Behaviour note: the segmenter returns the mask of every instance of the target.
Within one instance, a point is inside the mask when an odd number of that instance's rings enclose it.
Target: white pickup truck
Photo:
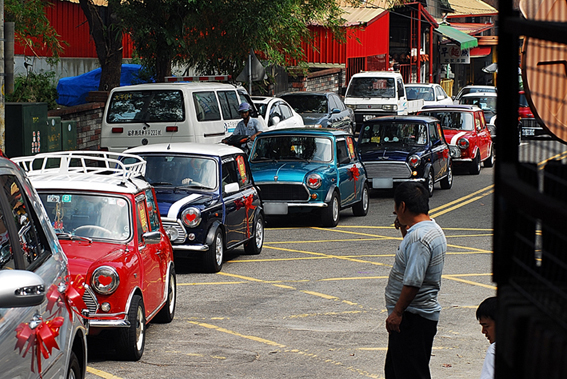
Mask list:
[[[347,106],[353,109],[355,113],[356,131],[360,130],[365,120],[381,116],[404,115],[417,113],[421,109],[424,104],[424,100],[407,100],[407,97],[402,77],[399,73],[386,71],[371,71],[358,73],[352,76],[346,91],[344,101]]]

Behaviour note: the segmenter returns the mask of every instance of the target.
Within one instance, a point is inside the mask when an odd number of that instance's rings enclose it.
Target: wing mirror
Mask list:
[[[0,273],[0,308],[29,307],[36,306],[44,302],[46,297],[44,280],[38,275],[30,271],[22,270],[2,270]]]
[[[158,231],[150,231],[152,232],[147,232],[142,235],[143,239],[146,244],[156,244],[160,242],[161,240],[161,233]]]
[[[238,192],[240,188],[238,183],[234,182],[235,183],[230,183],[225,185],[224,190],[227,194]]]

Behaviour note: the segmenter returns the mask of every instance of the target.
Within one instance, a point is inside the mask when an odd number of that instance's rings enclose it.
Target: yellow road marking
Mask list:
[[[468,284],[482,287],[496,290],[498,288],[497,287],[490,285],[488,285],[463,279],[450,275],[442,275],[442,278],[451,280]]]
[[[474,197],[466,201],[464,201],[458,204],[439,212],[435,213],[430,213],[430,217],[434,218],[445,214],[459,208],[471,203],[484,197],[494,192],[494,190],[491,190],[479,196]]]
[[[345,260],[349,261],[369,264],[382,266],[391,267],[391,265],[378,262],[374,262],[358,259],[341,256],[327,254],[305,251],[292,249],[280,248],[269,246],[265,246],[265,248],[283,251],[294,252],[314,255],[331,258],[335,258],[341,260]]]
[[[304,290],[299,291],[301,292],[326,299],[331,300],[339,300],[339,298],[331,295],[328,295],[317,292]]]
[[[98,376],[105,379],[121,379],[121,378],[105,372],[100,370],[95,369],[91,367],[87,366],[86,371],[90,373]]]
[[[566,157],[567,157],[567,151],[564,151],[564,152],[557,154],[538,163],[538,167],[541,171],[544,168],[546,163],[550,161],[558,158],[563,159]]]
[[[202,323],[193,321],[187,321],[189,323],[204,327],[209,329],[213,329],[218,331],[247,339],[265,344],[282,348],[286,347],[285,345],[272,341],[258,337],[249,335],[246,335],[236,332],[214,325],[206,323]]]
[[[443,205],[436,208],[430,209],[430,213],[434,213],[441,210],[451,206],[455,204],[457,204],[465,200],[475,196],[481,193],[494,188],[494,184],[493,184],[481,189],[476,191],[460,198],[448,203],[443,204]]]
[[[199,283],[195,282],[191,283],[177,283],[178,286],[185,286],[204,285],[220,285],[233,284],[237,284],[248,283],[246,282],[236,282],[232,281],[234,282],[203,282]]]

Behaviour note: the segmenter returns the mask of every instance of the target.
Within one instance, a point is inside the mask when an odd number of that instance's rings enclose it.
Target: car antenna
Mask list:
[[[168,144],[167,149],[168,150],[170,150],[170,144]]]

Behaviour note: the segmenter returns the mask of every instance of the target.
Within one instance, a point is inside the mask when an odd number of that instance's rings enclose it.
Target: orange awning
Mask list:
[[[470,49],[470,58],[475,58],[484,57],[490,55],[491,51],[491,47],[489,46],[485,47],[483,46],[481,47],[474,47]]]

